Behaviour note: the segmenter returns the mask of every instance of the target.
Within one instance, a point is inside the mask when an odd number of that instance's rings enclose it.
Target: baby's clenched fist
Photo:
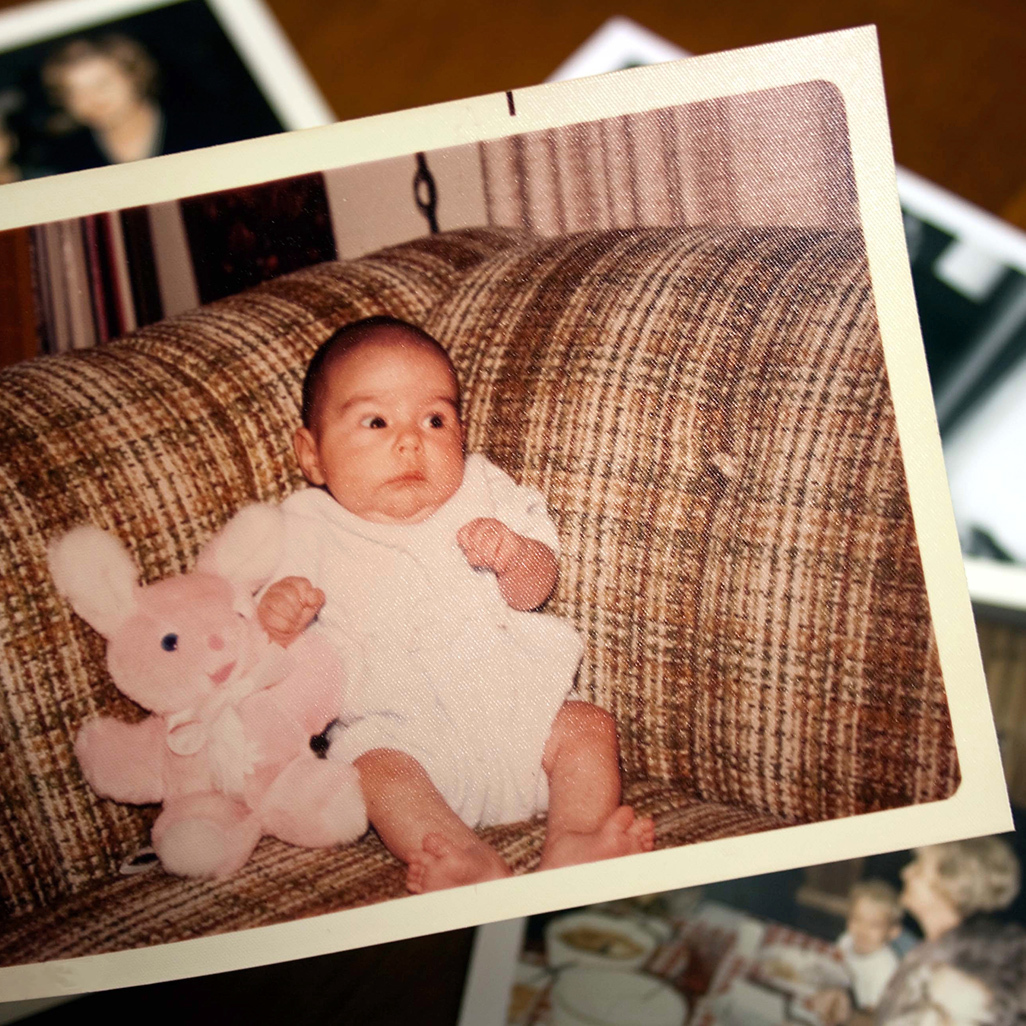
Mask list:
[[[312,585],[310,581],[302,577],[286,577],[272,584],[263,595],[257,608],[257,618],[271,641],[286,648],[313,621],[325,601],[324,592]]]
[[[490,570],[501,576],[509,570],[521,556],[522,538],[503,523],[494,518],[477,518],[464,525],[457,533],[457,541],[471,566],[477,569],[485,569]]]

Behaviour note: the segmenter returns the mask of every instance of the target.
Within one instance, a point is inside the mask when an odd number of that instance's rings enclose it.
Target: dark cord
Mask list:
[[[428,222],[430,233],[437,233],[439,230],[436,212],[437,206],[437,191],[434,178],[429,169],[423,152],[416,153],[417,169],[413,182],[414,199],[421,212]]]

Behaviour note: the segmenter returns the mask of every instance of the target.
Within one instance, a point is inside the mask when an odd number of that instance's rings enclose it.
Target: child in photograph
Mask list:
[[[903,910],[897,891],[885,882],[878,880],[866,880],[853,885],[849,895],[846,929],[836,943],[852,978],[852,987],[856,1007],[861,1010],[874,1010],[898,966],[899,958],[891,944],[899,935]]]
[[[332,640],[346,664],[351,696],[332,735],[328,758],[352,761],[359,770],[371,822],[390,851],[406,864],[408,889],[421,892],[509,876],[509,866],[472,828],[520,821],[548,809],[548,828],[539,868],[554,868],[653,849],[654,824],[621,804],[617,736],[611,715],[571,694],[583,647],[576,631],[562,619],[534,611],[553,593],[557,575],[558,538],[540,493],[521,486],[479,454],[465,455],[459,384],[452,362],[435,338],[404,322],[378,316],[341,328],[316,352],[304,379],[302,423],[295,436],[296,457],[311,486],[285,500],[285,555],[275,581],[261,597],[257,615],[272,639],[286,646],[308,626]]]

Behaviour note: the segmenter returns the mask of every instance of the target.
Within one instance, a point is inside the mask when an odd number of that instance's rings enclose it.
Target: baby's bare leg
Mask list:
[[[586,703],[571,701],[564,704],[556,718],[543,755],[543,767],[549,778],[548,831],[539,868],[548,869],[652,850],[654,843],[654,824],[650,818],[637,818],[631,808],[620,804],[621,792],[617,738],[613,719],[606,711]]]
[[[512,874],[502,858],[457,816],[444,800],[419,762],[407,754],[392,749],[374,749],[357,758],[354,763],[359,771],[369,819],[388,849],[408,866],[407,885],[410,892],[419,893],[506,877]]]

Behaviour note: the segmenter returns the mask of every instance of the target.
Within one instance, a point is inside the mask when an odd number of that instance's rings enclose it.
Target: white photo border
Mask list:
[[[296,130],[334,123],[335,116],[271,13],[261,0],[204,0],[276,116],[287,130]],[[42,0],[42,2],[22,5],[0,12],[0,55],[78,30],[90,28],[176,4],[184,0]]]
[[[1011,818],[947,486],[902,229],[875,29],[861,28],[515,91],[515,134],[818,80],[834,83],[845,102],[865,241],[911,501],[962,777],[958,791],[947,800],[692,845],[440,892],[405,897],[318,917],[149,948],[0,969],[0,990],[11,999],[129,986],[289,960],[644,893],[650,893],[1010,829]],[[512,135],[507,95],[498,94],[294,133],[9,186],[0,214],[0,230],[249,185],[316,171]]]

